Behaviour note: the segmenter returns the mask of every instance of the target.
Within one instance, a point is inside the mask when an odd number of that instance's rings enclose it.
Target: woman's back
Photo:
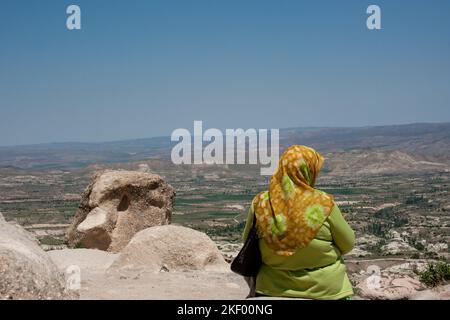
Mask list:
[[[262,264],[256,279],[256,293],[261,295],[294,297],[314,299],[341,299],[353,294],[352,287],[346,273],[346,269],[341,256],[350,251],[354,241],[354,233],[343,217],[339,209],[334,203],[333,196],[315,188],[315,182],[324,160],[322,156],[312,148],[297,145],[287,148],[280,159],[278,167],[271,179],[268,190],[260,193],[253,199],[244,234],[246,239],[255,218],[262,260]]]
[[[347,276],[345,266],[342,261],[342,255],[350,251],[354,243],[354,233],[343,217],[338,207],[335,206],[331,214],[319,230],[316,236],[306,247],[298,249],[293,255],[286,257],[275,254],[267,245],[263,239],[258,240],[263,262],[256,281],[256,292],[261,295],[294,297],[310,299],[340,299],[353,294],[352,286]],[[248,215],[244,236],[245,240],[252,225],[254,216],[253,208],[251,208]]]

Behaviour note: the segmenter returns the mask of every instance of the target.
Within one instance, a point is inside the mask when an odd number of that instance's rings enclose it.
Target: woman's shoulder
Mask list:
[[[252,205],[255,205],[257,201],[268,200],[269,198],[269,193],[266,189],[266,191],[262,191],[255,195],[252,201]]]
[[[326,192],[320,189],[315,188],[314,191],[316,193],[320,194],[320,195],[325,197],[329,199],[330,202],[331,200],[331,205],[329,202],[329,207],[331,207],[332,211],[335,211],[333,210],[338,209],[337,204],[335,202],[334,197],[333,195]]]

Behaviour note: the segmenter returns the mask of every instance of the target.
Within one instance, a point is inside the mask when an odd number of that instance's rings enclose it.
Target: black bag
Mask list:
[[[231,270],[236,273],[245,277],[256,277],[262,262],[261,254],[259,247],[259,240],[256,227],[256,218],[254,215],[253,219],[253,223],[252,227],[244,244],[242,248],[236,257],[231,264]]]

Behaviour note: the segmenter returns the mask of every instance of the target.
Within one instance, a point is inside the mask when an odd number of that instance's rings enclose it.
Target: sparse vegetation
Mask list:
[[[421,282],[430,287],[434,287],[444,283],[450,280],[450,264],[443,261],[435,263],[430,263],[424,271],[419,271],[418,274]]]
[[[374,255],[376,256],[380,256],[383,254],[382,247],[387,244],[385,239],[380,239],[375,245],[371,246],[368,247],[369,251]]]
[[[62,239],[57,238],[50,236],[45,236],[41,238],[40,237],[39,242],[43,245],[56,245],[54,246],[60,245],[64,245],[65,243],[66,242]]]
[[[414,238],[410,238],[409,240],[409,244],[413,247],[419,251],[423,251],[425,250],[425,246],[420,242],[416,241],[418,240]]]
[[[385,222],[379,222],[375,221],[367,226],[367,232],[379,237],[385,238],[388,230],[389,229]]]
[[[213,228],[198,227],[192,226],[194,228],[209,235],[212,239],[215,239],[224,237],[231,241],[236,241],[240,240],[242,234],[245,227],[245,221],[236,224],[232,224],[225,226],[217,226]]]
[[[407,197],[405,201],[405,204],[410,205],[418,205],[426,203],[428,203],[427,199],[424,198],[424,196],[413,195],[408,197]]]

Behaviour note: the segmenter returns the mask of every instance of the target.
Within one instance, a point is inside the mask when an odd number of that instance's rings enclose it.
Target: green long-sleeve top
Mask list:
[[[263,262],[257,276],[256,283],[256,292],[263,295],[293,297],[312,299],[341,299],[353,295],[352,287],[348,278],[342,256],[352,250],[355,237],[353,231],[340,212],[339,208],[335,205],[330,215],[322,226],[314,239],[305,247],[297,250],[293,255],[288,257],[277,255],[267,245],[263,239],[258,240]],[[251,206],[248,216],[243,236],[244,242],[252,226],[254,217],[254,210]]]

